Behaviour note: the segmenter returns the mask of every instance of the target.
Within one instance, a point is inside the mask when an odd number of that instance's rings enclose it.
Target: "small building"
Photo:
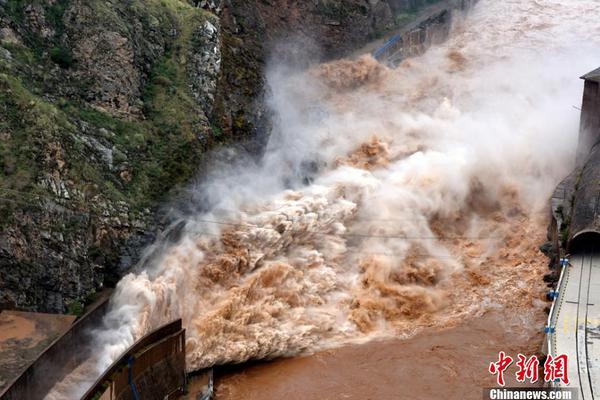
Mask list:
[[[569,247],[571,251],[580,249],[600,248],[600,117],[600,68],[599,68],[581,77],[585,81],[581,113],[581,119],[577,157],[577,168],[573,182],[574,192],[572,202],[572,213],[570,219],[570,239]]]
[[[581,113],[581,119],[579,141],[577,155],[577,161],[578,165],[583,165],[594,147],[600,142],[600,68],[599,68],[580,77],[585,81]]]

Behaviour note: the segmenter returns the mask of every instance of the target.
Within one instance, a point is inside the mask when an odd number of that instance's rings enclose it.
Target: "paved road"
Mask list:
[[[568,354],[568,368],[570,383],[567,387],[579,387],[579,400],[600,399],[600,251],[587,251],[571,256],[570,263],[563,276],[556,305],[556,314],[554,323],[555,331],[551,336],[551,355],[556,356],[562,354]]]

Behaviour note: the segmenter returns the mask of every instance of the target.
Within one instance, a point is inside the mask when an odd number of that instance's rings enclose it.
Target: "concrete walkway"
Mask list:
[[[570,257],[570,264],[564,274],[556,305],[557,309],[557,314],[555,322],[555,331],[552,335],[551,341],[552,345],[550,351],[554,357],[565,353],[568,357],[568,369],[570,384],[566,386],[561,382],[559,386],[579,388],[579,400],[600,399],[600,252],[587,252]]]

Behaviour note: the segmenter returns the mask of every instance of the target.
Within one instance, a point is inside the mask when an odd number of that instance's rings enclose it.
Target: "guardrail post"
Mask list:
[[[549,299],[554,300],[559,297],[559,291],[557,290],[552,290],[548,292],[547,295]]]
[[[131,389],[132,394],[135,400],[141,400],[133,379],[133,364],[135,359],[133,355],[131,355],[128,360],[128,383]]]

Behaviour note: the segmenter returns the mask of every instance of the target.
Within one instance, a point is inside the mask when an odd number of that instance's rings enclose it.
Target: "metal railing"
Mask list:
[[[378,49],[372,54],[375,59],[379,60],[381,57],[383,55],[396,43],[402,39],[401,35],[400,34],[396,34],[386,41],[382,47]]]
[[[546,336],[545,347],[545,353],[553,356],[557,356],[555,346],[556,321],[558,317],[564,294],[564,291],[568,277],[567,276],[569,272],[569,263],[568,258],[560,258],[561,272],[555,290],[553,291],[554,295],[550,309],[545,329]],[[552,383],[550,383],[551,387]]]

